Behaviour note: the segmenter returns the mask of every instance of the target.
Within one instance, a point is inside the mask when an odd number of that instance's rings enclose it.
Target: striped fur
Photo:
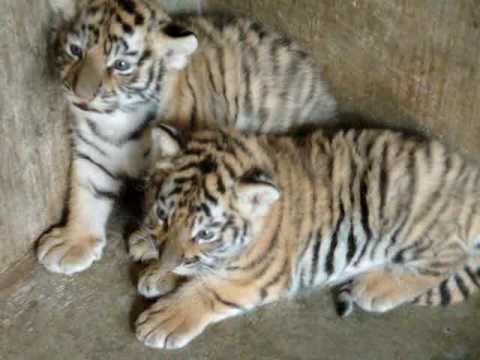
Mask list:
[[[50,0],[53,8],[63,13],[64,20],[59,29],[56,42],[57,60],[67,99],[75,118],[72,127],[74,144],[69,218],[66,226],[44,235],[40,240],[38,258],[50,271],[70,274],[86,269],[99,257],[106,242],[105,226],[112,207],[127,178],[139,178],[148,166],[152,152],[150,148],[150,130],[153,123],[161,121],[185,128],[201,128],[227,125],[251,132],[285,133],[328,120],[335,111],[335,101],[327,91],[321,75],[310,56],[296,43],[248,19],[228,16],[189,16],[171,18],[154,1],[138,0]]]
[[[343,313],[355,304],[367,311],[383,312],[425,295],[431,299],[440,291],[444,300],[454,281],[465,297],[479,286],[478,261],[480,254],[480,171],[458,155],[449,153],[439,142],[414,139],[391,131],[357,130],[327,134],[319,131],[303,139],[283,137],[244,135],[234,132],[217,130],[197,132],[173,146],[174,141],[162,143],[169,156],[159,161],[150,181],[149,202],[152,206],[148,224],[138,232],[156,244],[162,257],[141,281],[140,291],[149,297],[169,292],[138,318],[137,337],[148,346],[172,348],[183,346],[210,324],[315,286],[333,286],[343,283]],[[183,285],[175,286],[174,273],[187,278]],[[163,136],[179,136],[169,130],[163,132]]]

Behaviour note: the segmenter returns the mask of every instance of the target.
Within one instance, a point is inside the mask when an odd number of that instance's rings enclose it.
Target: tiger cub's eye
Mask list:
[[[199,242],[206,242],[213,239],[214,235],[213,231],[209,230],[202,230],[198,232],[196,236],[196,240]]]
[[[116,60],[114,64],[114,68],[119,71],[125,71],[129,70],[131,66],[127,61],[121,60]]]

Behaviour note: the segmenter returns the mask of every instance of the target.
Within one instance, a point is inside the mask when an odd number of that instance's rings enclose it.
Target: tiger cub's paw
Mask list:
[[[134,261],[146,261],[156,259],[158,259],[159,255],[158,249],[153,238],[149,233],[142,229],[139,229],[131,234],[128,241],[129,243],[129,253]]]
[[[137,287],[138,292],[145,297],[152,298],[159,297],[168,293],[175,289],[177,285],[178,276],[170,272],[166,272],[166,271],[162,269],[161,264],[157,263],[153,263],[146,268],[140,275]]]
[[[37,257],[40,263],[44,265],[49,271],[56,273],[61,273],[69,275],[85,270],[91,266],[93,262],[101,258],[102,252],[105,245],[105,239],[79,232],[71,231],[66,227],[56,227],[42,236],[39,240],[37,252]]]
[[[137,339],[149,347],[169,349],[182,348],[202,332],[208,324],[208,315],[200,304],[190,300],[192,298],[181,298],[175,295],[160,299],[140,315],[136,323],[136,333]]]

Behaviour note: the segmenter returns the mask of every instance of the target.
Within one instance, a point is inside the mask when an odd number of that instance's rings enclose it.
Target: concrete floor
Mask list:
[[[114,239],[109,245],[103,259],[87,272],[71,277],[48,274],[30,257],[0,278],[0,360],[90,360],[165,359],[242,359],[301,359],[332,360],[336,359],[389,360],[480,360],[480,339],[478,327],[480,320],[480,295],[468,303],[444,309],[407,306],[384,315],[373,315],[358,311],[345,321],[336,317],[328,292],[318,292],[263,308],[255,312],[214,325],[182,351],[162,351],[148,349],[136,340],[131,326],[138,313],[149,304],[137,296],[132,285],[135,277],[122,240]]]

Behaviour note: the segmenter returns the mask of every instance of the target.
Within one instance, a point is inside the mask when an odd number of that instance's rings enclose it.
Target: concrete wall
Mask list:
[[[0,272],[5,269],[13,262],[28,253],[33,242],[41,231],[60,216],[69,156],[64,108],[58,84],[54,79],[47,61],[47,43],[46,38],[49,20],[49,13],[45,0],[0,0],[0,161]]]
[[[437,136],[474,157],[480,152],[480,30],[480,3],[475,0],[428,0],[416,1],[380,0],[209,0],[211,5],[238,10],[288,32],[311,48],[319,62],[323,65],[337,97],[342,111],[364,114],[372,123],[404,128],[414,128]]]
[[[424,0],[420,1],[378,0],[210,0],[208,4],[237,10],[254,15],[263,21],[288,32],[311,48],[325,72],[339,101],[342,111],[362,114],[376,124],[413,128],[436,135],[475,158],[480,151],[480,122],[477,116],[480,108],[480,6],[476,0]],[[46,0],[0,0],[0,159],[0,272],[26,254],[31,254],[31,245],[42,230],[60,218],[65,188],[69,154],[68,148],[66,116],[58,82],[53,76],[48,62],[47,41],[49,14]],[[205,0],[164,0],[170,9],[196,9],[199,4],[205,7]]]

